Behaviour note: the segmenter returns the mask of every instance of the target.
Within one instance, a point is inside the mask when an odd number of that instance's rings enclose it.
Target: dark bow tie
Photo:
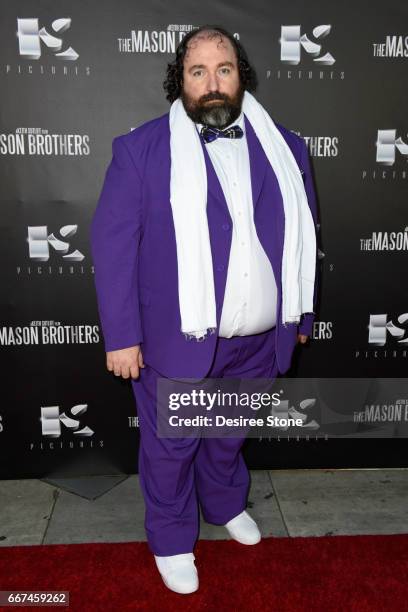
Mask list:
[[[243,131],[240,126],[236,125],[231,127],[224,130],[221,130],[215,127],[203,126],[201,130],[201,134],[205,142],[207,143],[211,142],[220,137],[223,138],[241,138],[243,135]]]

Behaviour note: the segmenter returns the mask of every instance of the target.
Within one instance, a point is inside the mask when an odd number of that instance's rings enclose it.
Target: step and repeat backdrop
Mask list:
[[[405,377],[407,369],[408,317],[406,266],[408,243],[408,119],[406,109],[408,53],[408,7],[402,2],[358,1],[345,7],[335,2],[269,2],[265,0],[212,0],[205,3],[117,0],[56,2],[3,0],[0,7],[0,95],[1,303],[0,348],[2,359],[2,399],[0,407],[1,478],[137,473],[138,435],[137,411],[130,383],[107,372],[102,333],[98,316],[89,235],[90,223],[112,153],[112,139],[170,110],[163,88],[166,68],[184,34],[204,24],[219,24],[240,38],[258,75],[259,87],[255,95],[275,120],[304,137],[308,144],[318,198],[320,223],[319,234],[320,295],[312,342],[296,349],[293,365],[287,376],[373,378]],[[397,435],[365,440],[355,437],[332,439],[320,435],[318,426],[305,438],[248,439],[245,446],[246,460],[251,468],[406,466],[405,437]]]

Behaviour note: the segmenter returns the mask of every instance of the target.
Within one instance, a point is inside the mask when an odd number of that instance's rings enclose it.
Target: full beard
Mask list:
[[[215,127],[219,129],[223,129],[237,119],[241,113],[244,90],[240,84],[235,96],[231,96],[217,92],[213,92],[201,97],[198,101],[194,100],[182,90],[181,97],[186,112],[192,121],[208,126]]]

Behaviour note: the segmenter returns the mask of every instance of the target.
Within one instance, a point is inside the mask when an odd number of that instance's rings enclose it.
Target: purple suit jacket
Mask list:
[[[131,132],[115,137],[112,144],[112,159],[106,171],[103,187],[91,223],[90,236],[99,314],[107,352],[140,344],[145,362],[164,376],[172,378],[201,378],[207,375],[214,356],[217,334],[210,335],[204,341],[186,340],[181,328],[178,295],[178,276],[175,234],[170,199],[170,143],[169,112],[143,124]],[[255,224],[259,239],[271,263],[278,287],[276,350],[279,371],[284,374],[289,368],[298,333],[311,335],[314,313],[303,315],[299,325],[295,323],[283,326],[281,319],[281,269],[285,220],[282,199],[276,176],[246,115],[245,122],[249,152]],[[232,222],[222,189],[204,143],[202,143],[207,171],[208,188],[207,209],[214,275],[217,321],[219,326],[226,282],[232,234]],[[307,147],[303,138],[277,124],[301,170],[309,203],[316,227],[317,221],[316,199]],[[315,303],[318,283],[316,269]]]

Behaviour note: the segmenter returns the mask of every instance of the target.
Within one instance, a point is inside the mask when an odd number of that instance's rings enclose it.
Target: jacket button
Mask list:
[[[230,227],[228,223],[224,223],[222,226],[222,229],[226,231],[229,230]]]

